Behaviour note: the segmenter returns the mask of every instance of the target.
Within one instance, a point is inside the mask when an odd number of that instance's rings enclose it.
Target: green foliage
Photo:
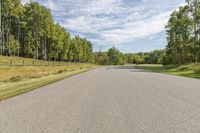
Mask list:
[[[108,64],[111,65],[121,65],[125,64],[125,60],[126,60],[124,55],[117,49],[114,47],[113,47],[109,49],[107,54],[108,56]]]
[[[0,12],[1,17],[0,30],[0,55],[7,55],[11,56],[13,55],[22,57],[26,57],[38,59],[49,60],[64,61],[87,62],[94,62],[92,43],[85,39],[78,36],[71,38],[70,32],[68,32],[61,26],[57,23],[54,23],[53,16],[51,12],[47,7],[43,6],[36,2],[30,2],[24,5],[22,5],[20,0],[1,0],[0,3],[1,8]]]
[[[98,64],[104,65],[108,65],[109,57],[108,59],[107,52],[97,52],[99,53],[94,53],[95,58],[95,62]]]
[[[179,10],[172,13],[170,18],[166,26],[167,38],[168,43],[163,59],[163,63],[164,65],[171,64],[182,64],[194,62],[199,62],[200,60],[200,37],[199,39],[200,31],[200,2],[197,0],[188,0],[188,4],[179,8]]]
[[[143,53],[127,54],[126,53],[126,57],[127,61],[125,62],[132,64],[161,64],[163,59],[163,52],[164,54],[163,50],[155,50],[155,51]]]
[[[15,55],[16,54],[18,49],[19,49],[19,45],[20,45],[18,41],[15,39],[13,35],[10,35],[9,50],[10,48],[9,54],[11,55]]]
[[[102,52],[96,53],[94,54],[95,58],[95,62],[98,64],[107,65],[122,65],[126,63],[126,58],[124,54],[120,52],[117,48],[113,47],[109,49],[108,52]]]

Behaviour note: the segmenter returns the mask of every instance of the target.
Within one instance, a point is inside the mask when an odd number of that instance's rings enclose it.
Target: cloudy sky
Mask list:
[[[170,13],[176,9],[179,5],[183,4],[185,0],[32,0],[38,2],[46,6],[51,9],[55,19],[58,22],[74,35],[77,34],[90,40],[94,45],[94,50],[97,51],[102,50],[106,50],[110,47],[115,46],[119,49],[124,52],[131,52],[150,51],[156,49],[163,49],[166,45],[166,39],[164,27],[167,22],[169,18]],[[23,4],[30,0],[22,0]]]

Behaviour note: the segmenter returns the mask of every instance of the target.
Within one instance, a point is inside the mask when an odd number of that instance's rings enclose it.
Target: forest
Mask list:
[[[187,0],[185,5],[180,7],[171,14],[168,22],[165,27],[166,30],[166,34],[167,44],[166,48],[162,50],[156,50],[149,52],[130,53],[126,54],[123,55],[126,63],[137,64],[159,64],[168,65],[173,64],[177,65],[195,63],[199,63],[200,61],[200,0]],[[102,64],[107,64],[108,62],[107,63],[108,58],[107,53],[97,53],[98,57],[100,57],[97,62],[99,62]],[[123,63],[125,62],[120,62]]]
[[[129,63],[138,64],[161,64],[165,65],[172,64],[178,64],[195,63],[200,62],[200,0],[187,0],[185,5],[180,7],[171,14],[168,22],[166,25],[167,45],[165,49],[161,50],[155,50],[151,52],[130,53],[124,54],[114,47],[110,48],[107,52],[93,52],[93,46],[91,42],[84,38],[81,38],[78,34],[74,37],[63,27],[54,21],[53,16],[50,9],[36,2],[30,2],[24,5],[21,2],[21,0],[1,0],[0,5],[0,55],[15,56],[45,60],[56,61],[83,62],[91,62],[99,64],[113,65]]]
[[[100,52],[102,51],[94,53],[95,59],[95,63],[103,65],[122,65],[126,63],[126,56],[122,53],[115,47],[114,46],[111,48],[106,52]]]
[[[15,56],[30,58],[46,60],[59,61],[87,62],[91,62],[94,60],[92,43],[86,39],[79,36],[78,35],[72,38],[69,32],[63,27],[54,21],[53,16],[51,12],[47,7],[43,6],[36,2],[30,2],[24,5],[21,2],[21,0],[1,0],[0,3],[0,55]]]
[[[164,50],[156,50],[149,52],[145,52],[133,53],[125,54],[126,58],[126,62],[132,64],[162,64],[163,58],[163,56]]]
[[[166,26],[167,39],[168,43],[163,57],[163,64],[176,64],[195,63],[200,62],[200,1],[198,0],[186,0],[187,3],[183,6],[179,7],[179,9],[175,11],[171,14],[170,18]]]
[[[128,63],[145,64],[161,64],[166,65],[175,64],[182,65],[180,64],[199,63],[200,61],[200,0],[186,0],[186,4],[185,5],[180,7],[171,14],[168,22],[165,27],[166,29],[167,41],[167,45],[165,49],[161,50],[157,50],[150,52],[142,53],[130,54],[126,54],[127,60]]]
[[[95,57],[95,61],[97,64],[108,65],[121,65],[126,63],[131,64],[162,64],[163,58],[163,56],[164,50],[155,50],[151,52],[147,52],[131,53],[124,54],[120,52],[117,48],[113,47],[108,50],[108,52],[98,52],[94,53]]]

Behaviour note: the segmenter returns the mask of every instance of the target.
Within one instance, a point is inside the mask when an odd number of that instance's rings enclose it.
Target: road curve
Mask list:
[[[102,68],[83,73],[52,84],[22,95],[0,102],[0,133],[200,133],[200,80],[162,74],[147,72],[135,69],[130,69],[127,67],[113,67],[111,68]]]

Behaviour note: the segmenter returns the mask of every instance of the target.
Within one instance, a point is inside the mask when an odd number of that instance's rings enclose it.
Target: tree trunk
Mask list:
[[[47,45],[46,34],[45,35],[45,60],[47,60]]]
[[[3,24],[2,29],[2,56],[4,54],[5,50],[5,35],[4,30],[5,28]]]
[[[2,45],[3,47],[2,40],[2,18],[1,20],[2,16],[2,13],[1,15],[2,11],[1,6],[1,0],[0,3],[0,55],[4,54],[3,53],[2,48],[3,48]]]
[[[18,42],[18,45],[21,45],[20,44],[20,20],[18,20],[18,30],[17,37],[18,41],[17,39]],[[18,50],[17,54],[18,52],[18,58],[20,55],[20,46],[19,46],[18,47],[17,52]]]

